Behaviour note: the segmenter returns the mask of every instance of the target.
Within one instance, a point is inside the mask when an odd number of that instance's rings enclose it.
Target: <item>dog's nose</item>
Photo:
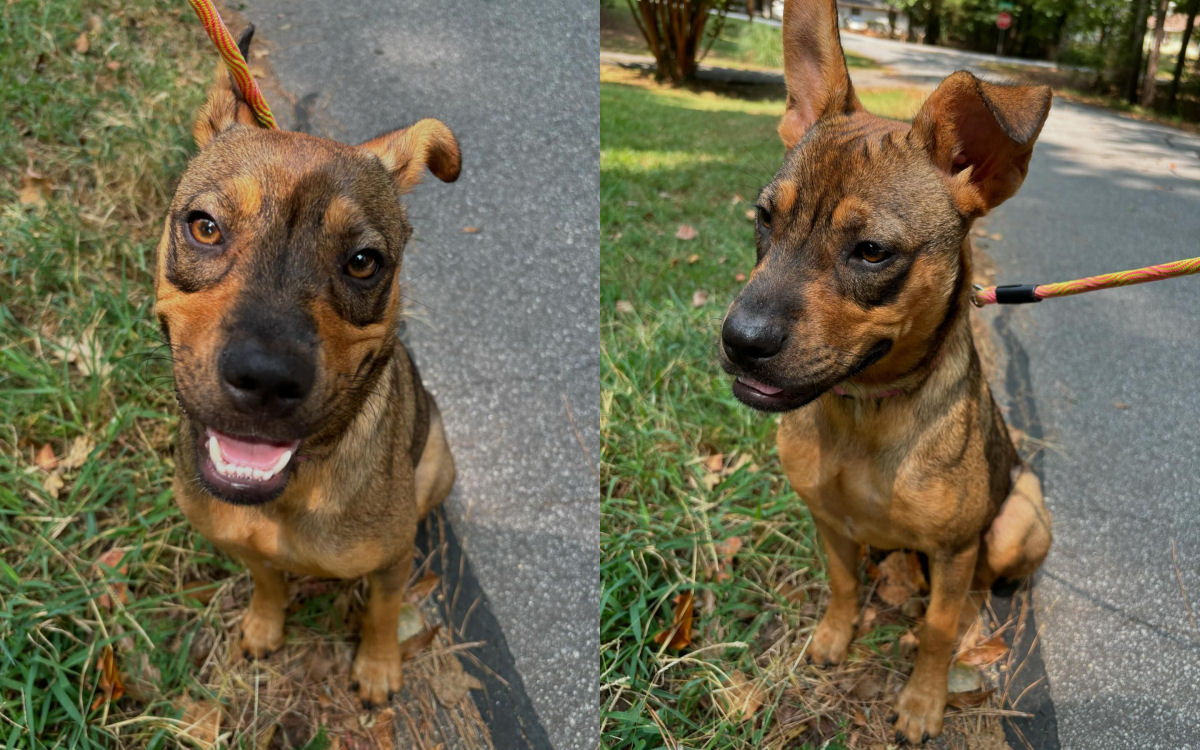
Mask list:
[[[311,391],[315,378],[315,365],[311,358],[299,352],[271,347],[256,336],[230,342],[222,352],[219,363],[219,370],[223,386],[237,408],[245,412],[274,417],[283,417],[292,413],[304,400]]]
[[[776,355],[781,349],[786,338],[786,330],[774,322],[770,317],[736,309],[726,317],[722,329],[722,340],[726,354],[732,361],[743,364],[758,364]]]

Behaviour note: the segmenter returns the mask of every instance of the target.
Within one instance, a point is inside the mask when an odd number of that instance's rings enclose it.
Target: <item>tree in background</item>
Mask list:
[[[1182,38],[1182,42],[1174,70],[1168,97],[1168,109],[1174,110],[1176,106],[1180,82],[1186,61],[1186,57],[1197,14],[1200,10],[1200,0],[1192,0],[1184,11],[1188,16]]]
[[[661,81],[667,78],[677,85],[694,79],[698,61],[708,51],[724,23],[730,0],[627,0],[630,10],[656,61],[656,78]],[[705,44],[705,31],[711,17],[713,21]]]
[[[1161,46],[1165,36],[1165,22],[1169,0],[1156,0],[1157,10],[1155,18],[1155,34],[1148,58],[1145,75],[1143,81],[1140,102],[1144,107],[1150,107],[1154,102],[1157,72]]]

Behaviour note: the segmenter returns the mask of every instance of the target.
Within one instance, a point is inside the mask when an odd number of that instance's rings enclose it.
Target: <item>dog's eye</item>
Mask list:
[[[359,251],[352,255],[345,265],[345,272],[354,279],[365,280],[372,278],[378,271],[381,264],[378,251],[368,249]]]
[[[209,215],[199,212],[194,212],[188,216],[188,228],[192,238],[197,242],[203,245],[214,246],[221,244],[224,238],[216,221]]]
[[[765,228],[769,228],[771,225],[771,221],[772,217],[770,212],[767,208],[760,206],[756,207],[757,213],[757,220],[760,225]]]
[[[855,250],[855,254],[869,264],[878,264],[883,262],[892,256],[892,253],[885,249],[876,242],[867,241],[857,243]]]

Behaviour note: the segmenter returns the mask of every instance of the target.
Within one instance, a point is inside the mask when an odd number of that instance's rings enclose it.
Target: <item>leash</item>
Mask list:
[[[1009,285],[985,287],[977,287],[972,301],[978,308],[990,304],[1016,304],[1037,302],[1047,298],[1068,296],[1097,290],[1138,284],[1200,273],[1200,256],[1168,263],[1044,285]]]
[[[264,128],[277,129],[278,127],[269,107],[248,67],[247,63],[228,29],[220,17],[211,0],[188,0],[191,6],[201,21],[209,37],[217,48],[242,96],[251,108],[257,120]]]

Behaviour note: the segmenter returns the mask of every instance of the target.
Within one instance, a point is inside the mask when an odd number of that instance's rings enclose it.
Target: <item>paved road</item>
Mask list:
[[[1011,407],[1010,418],[1047,446],[1037,458],[1055,523],[1055,542],[1035,588],[1035,607],[1062,747],[1073,750],[1200,747],[1200,507],[1200,400],[1196,387],[1200,357],[1200,279],[1192,278],[1095,293],[1018,308],[989,308],[982,313],[996,329],[1008,359],[1004,381],[994,384]],[[1200,255],[1200,137],[1056,99],[1021,192],[986,220],[987,232],[1000,234],[1003,240],[982,242],[997,263],[999,283],[1049,282]],[[845,35],[845,49],[875,58],[911,81],[932,84],[955,69],[979,70],[976,57]]]
[[[441,405],[460,472],[446,514],[499,624],[540,722],[556,749],[594,748],[598,731],[599,497],[593,466],[599,447],[598,262],[598,90],[596,80],[598,6],[587,0],[538,4],[465,0],[375,0],[329,3],[318,0],[256,0],[238,8],[256,25],[270,52],[268,61],[284,89],[296,98],[295,107],[274,103],[283,120],[352,143],[426,116],[441,117],[456,133],[464,152],[462,178],[448,186],[431,177],[407,199],[416,234],[405,263],[413,320],[407,332],[427,384]]]

